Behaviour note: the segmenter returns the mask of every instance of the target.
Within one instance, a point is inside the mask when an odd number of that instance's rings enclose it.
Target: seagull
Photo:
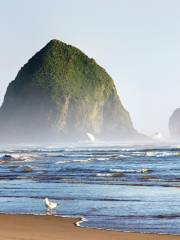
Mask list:
[[[47,210],[51,210],[56,208],[57,207],[57,203],[53,202],[50,202],[48,198],[46,198],[43,200],[45,205],[47,209]]]
[[[88,132],[86,133],[88,137],[91,142],[95,142],[95,138],[94,135]]]

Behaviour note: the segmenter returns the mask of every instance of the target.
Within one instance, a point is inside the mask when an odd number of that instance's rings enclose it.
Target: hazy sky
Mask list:
[[[122,101],[125,107],[130,113],[135,127],[140,131],[149,134],[159,131],[167,134],[168,119],[175,108],[180,107],[180,0],[93,0],[89,1],[81,0],[5,0],[0,0],[0,30],[1,34],[0,43],[0,102],[2,102],[8,83],[14,79],[19,69],[30,57],[47,43],[51,39],[57,38],[79,48],[91,57],[95,58],[98,63],[105,68],[115,81]]]

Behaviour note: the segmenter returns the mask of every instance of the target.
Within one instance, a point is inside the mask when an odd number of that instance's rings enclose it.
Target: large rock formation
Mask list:
[[[169,126],[170,136],[175,139],[180,139],[180,108],[179,108],[175,110],[171,116],[169,122]]]
[[[31,142],[41,142],[45,141],[54,142],[59,142],[63,140],[80,140],[87,139],[87,132],[94,134],[97,139],[120,140],[124,139],[135,138],[139,136],[134,129],[128,113],[124,108],[120,101],[113,81],[103,68],[98,65],[94,59],[89,58],[78,49],[57,40],[51,40],[46,46],[37,53],[22,67],[14,81],[9,84],[0,112],[0,124],[1,140],[11,142],[22,142],[26,141]]]

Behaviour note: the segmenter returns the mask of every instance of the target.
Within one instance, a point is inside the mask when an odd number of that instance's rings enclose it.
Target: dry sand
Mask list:
[[[8,215],[0,214],[0,240],[117,240],[164,240],[174,240],[178,239],[180,240],[180,236],[166,235],[147,234],[135,233],[126,233],[92,229],[76,227],[75,224],[79,219],[73,218],[66,218],[50,216],[44,216],[22,215]]]

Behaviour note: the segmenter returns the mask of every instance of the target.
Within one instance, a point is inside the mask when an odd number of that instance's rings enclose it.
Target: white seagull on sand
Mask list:
[[[48,198],[46,198],[43,200],[45,205],[47,209],[47,210],[51,210],[56,208],[57,207],[57,203],[53,202],[50,202]]]

